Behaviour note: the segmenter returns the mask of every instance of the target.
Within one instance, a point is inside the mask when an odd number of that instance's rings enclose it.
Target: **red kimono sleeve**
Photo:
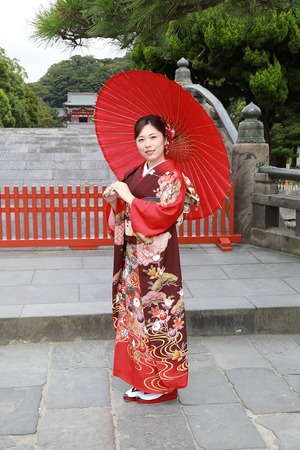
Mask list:
[[[168,174],[169,181],[163,180],[158,190],[158,195],[159,201],[158,203],[147,200],[135,198],[131,204],[130,213],[130,217],[132,228],[135,233],[139,232],[145,236],[151,237],[162,233],[169,229],[176,222],[183,210],[186,191],[186,187],[182,177],[181,173],[176,171],[171,174]]]
[[[105,209],[105,217],[108,228],[108,232],[111,237],[113,238],[114,236],[114,228],[111,228],[109,219],[110,215],[113,211],[111,206],[108,202]],[[118,197],[116,208],[116,210],[114,214],[117,215],[120,211],[125,210],[126,206],[125,207],[125,202],[119,198]]]

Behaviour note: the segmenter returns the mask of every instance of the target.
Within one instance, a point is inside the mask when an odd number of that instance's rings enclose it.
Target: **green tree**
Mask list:
[[[247,7],[236,9],[234,0],[224,0],[220,5],[200,13],[189,15],[189,27],[183,29],[174,21],[170,24],[167,32],[159,47],[147,46],[137,42],[132,51],[132,58],[137,67],[161,71],[171,76],[175,69],[175,62],[183,55],[190,60],[194,82],[202,84],[213,92],[222,102],[228,110],[232,110],[232,106],[238,99],[247,103],[252,101],[261,107],[267,142],[272,146],[271,129],[276,122],[283,122],[285,109],[294,109],[300,94],[300,73],[299,62],[300,40],[300,7],[286,11],[278,11],[274,9],[265,10],[259,15],[254,15]],[[300,135],[297,142],[300,143]]]
[[[41,8],[32,22],[34,31],[32,36],[35,40],[51,44],[64,43],[73,46],[83,45],[87,39],[100,37],[115,40],[124,48],[135,43],[137,38],[142,38],[143,42],[158,42],[165,33],[171,21],[176,21],[184,19],[191,14],[213,8],[224,2],[224,0],[174,0],[170,1],[160,0],[121,0],[117,1],[109,0],[57,0],[48,8]],[[299,0],[243,0],[233,0],[234,7],[240,10],[246,8],[252,13],[257,15],[270,8],[275,8],[279,10],[288,10],[296,5]]]
[[[84,56],[76,55],[67,60],[62,61],[51,66],[43,77],[37,82],[30,85],[33,90],[51,107],[61,108],[66,100],[68,92],[98,92],[103,84],[113,75],[123,70],[128,70],[132,67],[132,63],[130,59],[129,55],[122,58],[106,59],[99,60],[91,56]]]
[[[6,56],[4,49],[0,49],[0,127],[30,127],[43,126],[53,126],[54,122],[54,115],[48,110],[47,122],[41,120],[45,115],[45,108],[48,108],[30,88],[24,81],[27,75],[16,59],[11,59]]]
[[[13,123],[12,109],[8,98],[4,90],[0,88],[0,127],[7,127],[11,126],[14,122]]]
[[[252,101],[261,107],[267,142],[272,146],[271,130],[275,123],[283,123],[285,108],[295,109],[295,103],[299,97],[300,82],[299,56],[300,46],[300,0],[217,0],[175,1],[155,0],[151,2],[144,0],[121,0],[117,2],[110,0],[57,0],[50,8],[41,10],[33,22],[35,39],[51,44],[60,43],[75,46],[84,44],[85,40],[96,37],[114,39],[122,48],[130,46],[131,54],[135,67],[142,69],[150,69],[173,77],[177,60],[184,56],[190,61],[193,80],[211,90],[230,111],[232,104],[248,103]]]
[[[279,111],[278,118],[276,116],[274,125],[272,128],[271,133],[273,146],[271,156],[271,163],[278,165],[276,166],[284,167],[288,163],[291,167],[295,165],[298,154],[300,131],[300,121],[299,123],[300,108],[297,101],[289,108],[282,107],[282,111]]]

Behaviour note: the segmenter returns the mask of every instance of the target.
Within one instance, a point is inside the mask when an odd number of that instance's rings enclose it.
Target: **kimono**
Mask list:
[[[183,174],[177,170],[173,161],[167,160],[156,166],[143,177],[143,165],[132,171],[124,180],[135,198],[130,206],[122,200],[118,199],[115,215],[114,242],[113,295],[113,313],[116,341],[114,357],[113,374],[143,392],[164,394],[187,385],[188,377],[186,323],[178,241],[176,228],[184,209],[186,193],[186,186]]]

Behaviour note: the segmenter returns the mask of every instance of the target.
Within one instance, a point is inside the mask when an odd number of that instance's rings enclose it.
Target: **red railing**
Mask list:
[[[113,244],[113,240],[109,237],[105,216],[106,201],[104,203],[102,196],[105,186],[100,191],[98,186],[84,186],[68,187],[59,186],[56,191],[54,186],[47,187],[41,186],[39,190],[33,185],[30,190],[26,185],[21,188],[17,186],[11,188],[7,185],[0,193],[0,248],[35,247],[68,247],[76,249],[92,249]],[[224,250],[231,250],[231,243],[241,243],[241,235],[234,234],[233,220],[234,216],[234,186],[231,185],[228,196],[225,200],[222,208],[213,215],[203,219],[184,222],[179,229],[179,242],[183,244],[194,243],[216,243]]]

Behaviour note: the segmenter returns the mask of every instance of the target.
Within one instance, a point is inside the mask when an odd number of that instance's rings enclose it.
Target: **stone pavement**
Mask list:
[[[189,343],[190,379],[188,387],[180,391],[178,400],[169,403],[152,405],[127,404],[122,401],[122,394],[128,387],[120,380],[112,377],[111,367],[112,363],[113,341],[105,340],[31,344],[19,343],[0,347],[0,449],[27,450],[39,449],[60,450],[155,450],[159,449],[214,450],[300,450],[300,335],[293,335],[269,335],[190,337]]]
[[[300,258],[248,245],[235,245],[232,252],[223,252],[215,245],[196,245],[180,247],[188,318],[190,377],[189,386],[181,391],[177,401],[160,405],[124,404],[121,394],[128,388],[123,382],[112,377],[113,334],[110,309],[110,293],[112,248],[102,248],[95,251],[78,251],[62,249],[8,250],[0,253],[0,449],[31,450],[35,449],[100,450],[155,450],[159,449],[218,450],[300,450],[300,307]]]
[[[80,339],[114,339],[111,317],[112,248],[105,247],[90,251],[80,251],[64,249],[46,249],[0,250],[0,345],[19,341],[38,342],[42,340],[57,341]],[[300,257],[242,244],[233,246],[233,252],[223,252],[215,245],[184,245],[180,247],[189,332],[190,336],[211,335],[265,333],[298,333],[300,329]]]

